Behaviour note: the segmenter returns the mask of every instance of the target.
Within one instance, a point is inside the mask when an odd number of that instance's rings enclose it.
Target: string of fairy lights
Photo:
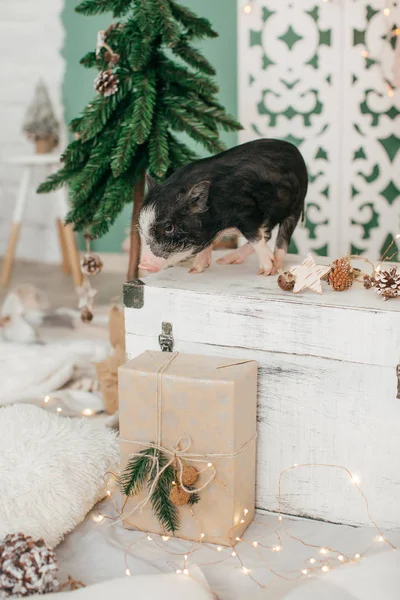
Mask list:
[[[384,0],[381,12],[386,21],[386,26],[385,28],[387,32],[384,38],[380,52],[376,55],[372,54],[370,50],[365,45],[361,53],[362,57],[371,61],[375,64],[380,71],[382,79],[385,83],[387,90],[387,95],[391,98],[394,96],[396,87],[393,82],[385,74],[383,67],[382,59],[380,57],[385,49],[385,45],[391,42],[392,38],[397,38],[400,34],[400,27],[394,25],[392,18],[393,12],[396,5],[394,0]],[[242,7],[242,12],[246,15],[253,13],[257,0],[246,0]],[[320,0],[324,5],[329,3],[333,4],[337,2],[337,0]]]
[[[278,483],[278,504],[277,523],[275,527],[256,519],[252,521],[248,520],[249,509],[242,505],[218,476],[214,464],[210,463],[207,467],[213,469],[215,482],[220,485],[241,508],[242,516],[238,523],[232,527],[227,536],[230,541],[230,546],[214,545],[206,542],[206,535],[201,526],[199,516],[194,513],[193,507],[188,507],[191,517],[196,520],[200,536],[194,540],[179,536],[179,540],[188,541],[190,548],[180,551],[173,551],[168,548],[168,543],[174,538],[169,535],[152,533],[144,530],[137,526],[134,531],[144,534],[124,548],[125,574],[131,576],[128,558],[133,548],[142,542],[154,544],[173,559],[168,559],[167,564],[179,575],[190,576],[192,567],[213,566],[229,560],[236,561],[241,573],[247,576],[260,588],[266,588],[265,584],[254,576],[251,561],[243,559],[241,552],[243,546],[251,547],[258,557],[257,568],[260,568],[260,561],[267,572],[284,580],[291,581],[326,573],[342,565],[356,563],[365,557],[378,547],[386,544],[393,551],[397,550],[396,546],[389,540],[371,514],[367,497],[360,486],[361,482],[360,476],[352,472],[344,466],[325,463],[315,463],[295,464],[281,471]],[[288,520],[282,512],[282,481],[292,471],[305,468],[318,468],[331,469],[344,473],[363,500],[368,519],[376,531],[370,545],[366,549],[350,554],[330,546],[311,543],[290,532],[286,524]],[[318,552],[318,557],[311,555],[299,568],[283,571],[279,571],[271,567],[263,551],[276,553],[285,551],[284,535],[308,548]],[[107,487],[107,495],[114,506],[115,516],[106,515],[98,511],[93,516],[93,521],[99,524],[108,519],[111,526],[122,522],[126,498],[120,509],[114,497],[115,486],[118,481],[118,475],[114,473],[107,473],[105,479]],[[247,537],[251,530],[247,530],[247,535],[235,536],[235,528],[244,524],[250,525],[251,522],[268,529],[268,534],[254,539]],[[208,562],[193,562],[193,556],[205,547],[219,556]],[[264,543],[265,538],[272,532],[276,538],[273,544]]]

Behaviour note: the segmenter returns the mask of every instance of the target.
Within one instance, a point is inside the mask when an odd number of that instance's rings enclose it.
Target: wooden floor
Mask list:
[[[20,284],[33,284],[47,294],[52,308],[68,307],[77,308],[77,297],[72,278],[63,273],[59,265],[52,265],[20,261],[17,261],[14,266],[12,277],[7,289],[0,286],[0,306],[4,299],[7,291]],[[122,302],[122,286],[125,280],[125,273],[127,260],[125,256],[110,255],[105,258],[102,256],[104,267],[102,272],[91,279],[93,287],[98,290],[95,300],[97,305],[106,305],[117,298]],[[0,260],[0,272],[2,267],[2,260]]]

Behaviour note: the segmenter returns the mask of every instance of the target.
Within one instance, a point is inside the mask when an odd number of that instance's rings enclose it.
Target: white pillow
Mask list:
[[[109,429],[84,419],[73,419],[59,416],[32,405],[16,404],[0,408],[0,538],[8,533],[22,532],[36,538],[43,538],[50,547],[56,546],[68,532],[83,520],[86,514],[105,494],[103,477],[105,472],[116,469],[119,459],[119,447],[116,434]]]
[[[212,600],[216,597],[211,593],[203,575],[198,569],[191,569],[196,572],[193,578],[190,576],[170,574],[140,575],[110,580],[71,592],[46,594],[46,600],[66,600],[70,599],[77,600],[103,600],[130,598],[137,600]],[[30,598],[42,598],[43,596],[35,595]]]

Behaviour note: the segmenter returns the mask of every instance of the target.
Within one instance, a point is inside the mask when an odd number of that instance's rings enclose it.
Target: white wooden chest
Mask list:
[[[278,482],[281,471],[295,464],[313,463],[344,466],[357,476],[368,500],[371,516],[383,527],[400,528],[400,409],[398,368],[400,361],[400,299],[384,302],[371,290],[365,290],[359,282],[346,292],[334,292],[324,281],[322,297],[310,291],[297,295],[280,291],[275,277],[265,278],[256,275],[257,263],[250,259],[245,265],[219,266],[214,263],[208,271],[199,275],[188,274],[187,267],[176,267],[124,285],[127,354],[129,359],[148,349],[169,349],[173,339],[173,349],[180,352],[214,354],[255,359],[259,365],[257,507],[274,511],[278,508]],[[343,470],[326,467],[299,467],[288,472],[282,480],[282,512],[347,524],[371,524],[362,496]],[[296,264],[296,258],[290,257],[289,264]]]

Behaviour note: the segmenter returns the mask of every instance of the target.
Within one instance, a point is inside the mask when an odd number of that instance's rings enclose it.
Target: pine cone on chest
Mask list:
[[[400,273],[397,272],[397,268],[395,267],[388,270],[380,270],[376,272],[375,277],[374,286],[377,293],[383,297],[383,300],[388,300],[389,298],[400,297]]]
[[[332,268],[328,275],[327,280],[328,282],[335,291],[343,291],[348,289],[351,287],[355,277],[354,270],[351,265],[350,261],[346,258],[341,258],[334,261]]]

